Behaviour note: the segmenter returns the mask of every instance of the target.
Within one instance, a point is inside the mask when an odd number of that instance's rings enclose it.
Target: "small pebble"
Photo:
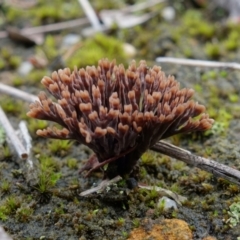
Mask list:
[[[21,75],[25,76],[33,69],[33,65],[29,62],[27,61],[25,61],[21,63],[18,69],[18,73]]]
[[[63,39],[63,42],[62,43],[64,47],[67,47],[73,45],[81,40],[81,37],[79,35],[75,34],[70,34],[66,35]]]
[[[167,21],[173,21],[175,19],[176,13],[174,8],[170,6],[166,7],[162,10],[162,17]]]
[[[171,208],[175,209],[176,210],[177,210],[177,206],[175,201],[169,198],[164,196],[165,197],[160,198],[157,205],[158,208],[163,207],[163,210],[167,210]]]

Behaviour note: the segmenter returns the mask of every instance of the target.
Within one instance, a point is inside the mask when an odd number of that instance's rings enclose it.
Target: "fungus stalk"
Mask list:
[[[115,61],[110,61],[106,59],[99,60],[98,67],[75,68],[72,72],[69,68],[62,69],[52,73],[52,77],[43,77],[42,83],[57,102],[53,102],[43,91],[39,95],[39,100],[30,105],[30,110],[27,115],[34,118],[52,121],[61,125],[62,130],[55,127],[37,131],[38,135],[46,138],[69,139],[74,139],[92,149],[94,153],[79,172],[87,171],[88,176],[94,169],[103,168],[105,178],[111,179],[119,175],[125,177],[131,174],[138,160],[144,152],[160,140],[179,133],[186,133],[196,131],[204,131],[212,127],[213,121],[205,112],[205,107],[191,100],[194,90],[185,88],[180,89],[179,83],[171,76],[167,77],[158,65],[148,69],[145,61],[140,61],[138,67],[134,60],[126,70],[123,65],[116,65]]]

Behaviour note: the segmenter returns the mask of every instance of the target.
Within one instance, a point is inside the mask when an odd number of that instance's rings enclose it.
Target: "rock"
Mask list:
[[[18,73],[23,76],[25,76],[33,69],[33,65],[29,62],[27,61],[23,61],[25,62],[22,62],[18,69]]]
[[[144,224],[144,227],[140,227],[135,229],[131,232],[129,237],[128,240],[177,240],[181,239],[182,240],[192,240],[193,238],[192,232],[189,227],[187,223],[185,221],[178,219],[166,219],[152,225],[150,229],[145,229],[149,227],[148,224]]]
[[[169,21],[173,21],[175,19],[176,13],[174,8],[170,6],[165,7],[162,11],[162,16],[164,20]]]
[[[79,35],[75,34],[69,34],[67,35],[63,38],[63,39],[62,43],[64,47],[68,47],[75,44],[81,40],[81,37]]]
[[[176,202],[173,200],[165,196],[161,197],[163,198],[160,198],[157,204],[158,209],[159,208],[162,208],[164,211],[169,209],[172,208],[176,210],[177,208]]]
[[[208,236],[206,237],[205,237],[201,240],[216,240],[218,239],[212,236]]]
[[[129,58],[134,57],[135,56],[137,52],[136,48],[132,45],[128,43],[124,43],[123,46],[124,51]]]

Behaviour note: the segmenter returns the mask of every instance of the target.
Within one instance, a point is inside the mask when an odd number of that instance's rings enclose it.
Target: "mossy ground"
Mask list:
[[[78,174],[78,170],[88,158],[91,153],[87,148],[76,143],[63,142],[56,140],[47,140],[38,138],[35,133],[36,129],[46,127],[47,122],[27,119],[28,104],[13,99],[1,94],[0,103],[15,127],[20,120],[26,120],[33,139],[33,158],[38,164],[39,174],[36,185],[30,187],[26,182],[24,172],[15,156],[10,151],[6,143],[0,146],[0,225],[16,239],[126,239],[132,229],[138,227],[145,218],[179,218],[185,220],[191,227],[197,240],[208,234],[221,239],[235,239],[240,236],[240,227],[230,227],[226,220],[230,218],[228,211],[231,204],[240,201],[240,187],[223,179],[217,178],[206,172],[165,156],[150,151],[145,154],[139,164],[139,182],[149,185],[164,187],[187,197],[188,201],[177,210],[164,212],[156,207],[160,197],[157,192],[138,189],[130,190],[124,181],[99,194],[95,193],[87,197],[79,197],[80,192],[97,185],[101,180],[102,172],[95,172],[88,179]],[[176,22],[167,23],[158,15],[144,25],[124,30],[112,29],[110,42],[114,40],[106,57],[115,58],[126,63],[131,60],[124,56],[114,56],[115,43],[128,42],[134,45],[137,50],[136,60],[145,59],[151,67],[156,56],[190,57],[200,59],[214,59],[239,62],[240,48],[234,39],[239,38],[240,30],[238,25],[220,24],[218,20],[226,14],[221,9],[213,13],[208,9],[190,9],[191,3],[185,0],[188,10],[177,1],[173,1],[174,6],[178,9]],[[207,157],[240,170],[240,98],[240,72],[231,70],[187,67],[167,64],[161,64],[163,70],[168,74],[175,75],[183,87],[191,87],[195,89],[195,99],[206,106],[209,114],[216,121],[212,130],[205,133],[176,136],[169,139],[173,144],[189,150],[201,156]],[[16,85],[21,89],[37,94],[43,87],[39,84],[42,76],[50,73],[49,68],[35,69],[26,77],[19,76],[16,70],[20,63],[32,55],[38,53],[40,47],[25,48],[6,40],[1,40],[0,63],[0,82]],[[58,1],[61,10],[57,15],[40,1],[40,5],[28,14],[35,17],[34,24],[55,22],[82,16],[80,11],[76,13],[77,6],[73,3],[73,9],[63,1]],[[64,52],[58,51],[61,38],[69,31],[48,36],[42,48],[46,53],[49,64]],[[19,25],[17,19],[21,19],[23,13],[10,9],[5,20],[9,23]],[[84,58],[81,58],[81,51],[68,60],[72,65],[75,61],[84,65],[84,59],[87,55],[82,48]],[[86,39],[82,44],[94,48],[94,40]],[[96,57],[86,59],[86,64],[95,64]],[[97,44],[97,53],[101,54],[106,50]],[[98,10],[107,7],[94,3]],[[64,13],[68,9],[69,17]],[[197,29],[196,24],[203,24]],[[114,0],[110,7],[114,8]],[[38,16],[33,14],[39,10]],[[26,15],[24,21],[29,21]],[[100,37],[100,41],[107,41]],[[115,51],[120,54],[119,48]]]

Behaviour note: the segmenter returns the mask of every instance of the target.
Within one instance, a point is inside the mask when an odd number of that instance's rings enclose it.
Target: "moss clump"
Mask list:
[[[93,37],[94,38],[87,39],[84,41],[82,46],[71,58],[67,60],[67,64],[71,69],[75,66],[82,67],[88,66],[97,65],[99,59],[103,58],[115,59],[119,62],[125,63],[127,62],[127,58],[124,52],[123,47],[123,43],[115,38],[111,37],[102,34],[98,34]]]
[[[78,2],[73,0],[68,1],[60,0],[56,0],[53,2],[47,2],[44,0],[39,0],[37,6],[30,9],[29,10],[28,16],[32,19],[33,24],[37,25],[41,25],[44,23],[51,23],[59,21],[68,20],[79,17],[83,14],[82,10],[79,6]]]
[[[205,54],[206,54],[208,58],[213,59],[219,59],[219,58],[221,55],[221,48],[219,43],[206,43],[204,48]]]
[[[3,69],[7,69],[12,70],[18,68],[21,62],[21,58],[18,56],[13,54],[11,50],[8,48],[2,48],[0,52],[0,70]]]
[[[23,222],[28,222],[31,218],[33,211],[33,209],[28,206],[23,206],[26,204],[24,204],[19,208],[17,209],[16,213],[16,217],[18,221]]]
[[[32,136],[32,137],[36,138],[37,137],[36,135],[36,131],[39,129],[43,129],[47,127],[48,126],[48,122],[44,120],[38,120],[32,119],[28,119],[28,128]]]
[[[19,115],[21,113],[22,109],[22,105],[23,105],[21,101],[17,101],[10,97],[1,97],[0,100],[0,104],[3,109],[7,114],[11,114],[15,116]]]
[[[183,22],[185,29],[186,32],[191,36],[196,37],[198,36],[203,38],[204,39],[210,39],[214,36],[215,32],[215,28],[213,24],[211,24],[205,20],[203,15],[202,12],[194,10],[190,9],[192,10],[187,10],[183,17]]]
[[[48,149],[54,154],[61,156],[63,156],[67,154],[67,153],[70,149],[73,143],[73,142],[66,140],[61,140],[57,139],[59,140],[50,140],[47,145]]]

